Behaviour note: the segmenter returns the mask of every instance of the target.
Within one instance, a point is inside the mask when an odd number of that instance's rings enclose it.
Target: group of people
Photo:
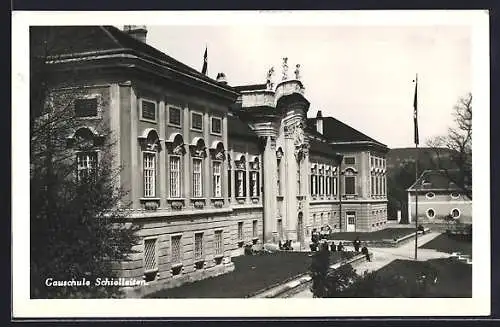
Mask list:
[[[353,245],[355,252],[360,252],[366,256],[367,261],[371,261],[369,253],[366,242],[362,244],[358,236],[353,242]],[[323,238],[319,232],[315,229],[312,231],[310,248],[312,252],[320,250],[320,242]],[[336,252],[336,251],[340,252],[344,251],[344,244],[340,240],[338,244],[335,244],[335,241],[332,241],[329,247],[331,252]],[[325,240],[322,245],[326,251],[328,249],[328,244]]]
[[[286,240],[286,241],[282,243],[281,239],[278,243],[278,246],[280,250],[293,250],[292,243],[292,241],[290,240]]]

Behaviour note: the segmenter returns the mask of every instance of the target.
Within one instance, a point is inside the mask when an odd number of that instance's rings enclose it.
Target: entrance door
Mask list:
[[[355,229],[356,223],[356,219],[355,212],[347,212],[346,214],[347,222],[346,231],[349,232],[354,232],[356,228]]]
[[[298,219],[297,234],[297,241],[301,243],[303,242],[303,215],[301,211],[298,215]]]

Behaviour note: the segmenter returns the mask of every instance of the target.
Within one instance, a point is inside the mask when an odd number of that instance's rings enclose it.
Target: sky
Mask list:
[[[293,76],[296,64],[301,64],[301,79],[306,89],[304,94],[310,103],[308,117],[314,117],[318,110],[322,110],[323,116],[332,116],[390,147],[413,147],[413,103],[415,74],[418,73],[418,101],[420,145],[425,145],[426,140],[446,133],[448,127],[452,126],[452,109],[458,98],[472,91],[471,50],[471,30],[469,26],[451,25],[417,26],[363,26],[349,25],[305,26],[253,25],[164,26],[148,26],[147,43],[195,69],[201,70],[206,45],[208,49],[208,75],[214,79],[219,72],[225,72],[229,85],[233,86],[265,82],[268,69],[273,66],[275,70],[274,80],[281,79],[282,57],[288,57],[289,76]]]

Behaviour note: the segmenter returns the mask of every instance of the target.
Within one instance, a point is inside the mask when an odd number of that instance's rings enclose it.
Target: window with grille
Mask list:
[[[236,194],[238,197],[242,197],[246,196],[245,184],[245,172],[240,170],[241,171],[237,171],[236,186]]]
[[[200,159],[193,159],[193,171],[192,175],[193,181],[193,197],[202,197],[202,160]]]
[[[333,195],[337,195],[338,189],[338,181],[337,177],[334,177],[333,180]]]
[[[311,193],[312,195],[316,195],[317,193],[317,184],[316,186],[317,180],[317,176],[315,175],[311,175]]]
[[[171,198],[177,198],[181,196],[181,191],[180,187],[181,185],[180,178],[181,180],[180,165],[180,157],[176,156],[170,156],[170,195]]]
[[[254,237],[254,238],[258,237],[258,221],[256,220],[254,220],[252,224],[252,237]]]
[[[222,132],[222,119],[218,117],[212,117],[211,120],[211,132],[217,134],[221,134]]]
[[[250,177],[250,192],[253,197],[259,196],[258,184],[258,172],[252,171]]]
[[[173,107],[169,107],[169,123],[173,125],[180,126],[181,124],[181,109],[179,108]]]
[[[172,264],[177,264],[182,263],[181,250],[181,235],[175,235],[177,236],[172,236],[171,240],[172,244],[171,243],[172,250],[171,248],[172,254],[172,259],[171,257]]]
[[[355,193],[355,176],[346,176],[345,179],[345,194],[348,195],[354,195]]]
[[[96,173],[97,163],[97,153],[93,151],[91,152],[81,152],[77,153],[77,180],[80,182],[88,180],[92,176]]]
[[[195,236],[195,260],[203,259],[203,233],[196,233]]]
[[[345,164],[349,164],[350,165],[355,164],[355,157],[346,157],[344,158]]]
[[[154,239],[148,239],[144,240],[144,266],[145,272],[148,272],[157,270],[157,261],[156,244],[157,240],[156,238]]]
[[[222,196],[222,192],[221,187],[222,189],[221,176],[221,162],[217,161],[213,161],[213,196],[216,197],[220,197]]]
[[[98,115],[97,108],[97,98],[84,98],[80,99],[75,99],[75,113],[76,117],[94,117]]]
[[[326,189],[325,194],[329,195],[331,190],[331,177],[327,176],[326,178],[326,182],[325,189]]]
[[[324,176],[322,175],[320,176],[319,177],[319,194],[323,195],[324,193]]]
[[[199,113],[193,112],[191,114],[191,128],[197,130],[203,130],[203,115]]]
[[[215,255],[223,255],[223,231],[221,230],[217,231],[215,231]]]
[[[373,175],[371,178],[371,194],[374,195],[375,195],[375,178]]]
[[[156,121],[156,104],[155,102],[149,101],[142,99],[141,104],[141,118],[153,121]]]
[[[144,197],[155,197],[156,169],[155,160],[156,158],[155,153],[147,152],[143,152],[143,166],[144,188]]]
[[[243,230],[243,222],[238,222],[238,229],[237,231],[238,241],[242,241],[244,239]]]

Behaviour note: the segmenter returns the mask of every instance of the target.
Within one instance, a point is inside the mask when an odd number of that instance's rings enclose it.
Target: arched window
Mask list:
[[[345,195],[355,195],[356,193],[356,175],[354,170],[352,169],[346,169],[344,176]]]

